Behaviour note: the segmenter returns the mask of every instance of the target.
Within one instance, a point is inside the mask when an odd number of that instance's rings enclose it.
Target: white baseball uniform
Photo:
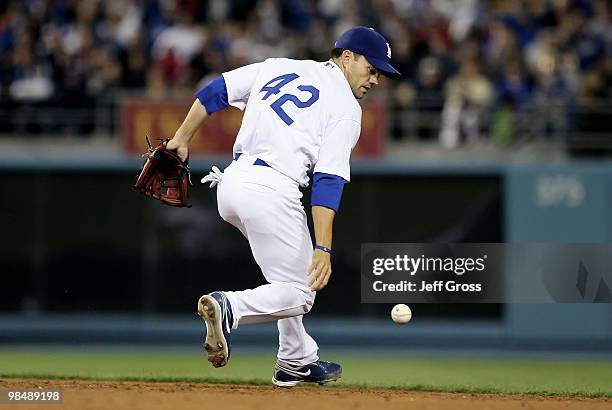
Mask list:
[[[279,332],[279,359],[302,365],[318,360],[318,346],[302,325],[302,316],[313,307],[315,293],[309,289],[307,269],[313,257],[313,245],[307,225],[307,219],[301,200],[300,186],[308,186],[308,171],[332,174],[350,180],[349,157],[360,135],[361,109],[339,67],[332,62],[318,62],[306,60],[270,59],[263,62],[245,66],[223,74],[227,91],[229,104],[246,112],[233,149],[236,160],[226,168],[217,192],[219,212],[222,218],[239,229],[248,240],[254,257],[268,283],[253,289],[226,293],[232,307],[235,328],[240,324],[277,320]]]

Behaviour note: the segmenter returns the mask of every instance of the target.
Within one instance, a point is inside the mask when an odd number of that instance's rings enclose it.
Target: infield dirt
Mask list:
[[[63,389],[64,404],[0,404],[0,409],[96,409],[124,410],[141,409],[181,410],[186,409],[213,409],[218,410],[249,409],[273,409],[294,410],[298,409],[321,410],[354,409],[458,409],[489,409],[493,410],[520,409],[612,409],[612,399],[596,399],[569,397],[548,397],[525,395],[506,395],[414,392],[406,391],[317,387],[300,387],[289,389],[260,386],[190,383],[115,382],[107,381],[43,380],[25,379],[1,379],[0,389]]]

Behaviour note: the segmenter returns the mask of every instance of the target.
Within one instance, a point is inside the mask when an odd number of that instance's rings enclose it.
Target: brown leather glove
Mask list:
[[[190,171],[188,165],[188,160],[182,161],[175,150],[169,150],[165,147],[170,139],[160,139],[160,144],[153,149],[147,135],[146,139],[149,149],[142,157],[146,156],[146,160],[135,184],[134,189],[138,190],[146,196],[154,199],[159,200],[168,205],[180,207],[191,207],[188,203],[188,188],[191,184],[190,177]]]

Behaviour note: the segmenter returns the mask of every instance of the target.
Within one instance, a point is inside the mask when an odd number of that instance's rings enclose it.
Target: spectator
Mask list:
[[[479,63],[471,58],[462,63],[458,74],[451,78],[446,85],[444,107],[442,113],[442,124],[439,136],[441,145],[446,148],[453,148],[459,145],[460,135],[463,131],[469,143],[474,143],[480,140],[480,129],[482,116],[492,98],[492,88],[488,79],[480,73]]]
[[[498,80],[495,85],[497,102],[491,125],[491,136],[494,141],[505,143],[510,143],[519,135],[525,133],[528,121],[528,110],[531,99],[532,91],[532,84],[526,73],[519,55],[509,60],[503,74]]]
[[[540,57],[534,76],[533,109],[534,113],[531,124],[532,128],[532,134],[540,138],[549,135],[555,135],[562,139],[566,134],[570,122],[569,111],[575,99],[576,91],[573,79],[578,68],[577,58],[571,53],[563,54],[548,54]]]
[[[36,58],[33,52],[29,33],[24,32],[16,42],[13,52],[12,80],[9,87],[10,96],[15,100],[24,101],[39,101],[48,99],[53,94],[53,85],[50,75],[50,70],[40,62]]]
[[[496,78],[503,74],[506,63],[512,58],[516,58],[521,52],[519,48],[517,39],[513,31],[501,20],[496,20],[491,23],[488,36],[485,40],[482,48],[484,60],[487,68],[487,74],[492,78]]]
[[[153,43],[152,52],[154,59],[164,66],[170,64],[177,67],[177,71],[181,71],[188,65],[191,60],[201,49],[204,43],[205,38],[202,29],[194,24],[190,16],[178,10],[171,13],[174,23],[161,31]]]
[[[99,34],[100,38],[114,46],[123,49],[127,48],[136,41],[141,30],[142,22],[142,18],[141,11],[134,0],[116,0],[105,4],[105,16],[103,21],[100,25]]]
[[[147,67],[150,65],[148,56],[145,49],[142,38],[139,36],[135,38],[128,44],[126,49],[121,51],[120,61],[121,59],[122,82],[121,86],[124,88],[133,90],[144,89],[146,86],[146,77]]]
[[[583,127],[586,121],[577,121],[572,114],[575,104],[612,99],[612,65],[608,56],[612,51],[612,19],[608,0],[425,0],[413,1],[391,0],[257,0],[206,1],[164,0],[13,0],[0,3],[0,104],[10,117],[25,105],[43,103],[50,107],[74,107],[92,113],[98,97],[123,89],[155,95],[192,92],[194,85],[233,67],[279,55],[320,60],[327,59],[329,41],[350,26],[361,24],[377,27],[392,39],[395,60],[405,79],[390,91],[393,123],[402,125],[393,130],[394,138],[435,135],[448,146],[457,146],[463,133],[470,141],[479,139],[479,128],[490,128],[494,138],[509,141],[509,136],[523,131],[521,118],[534,117],[526,122],[535,136],[566,132],[573,127]],[[405,110],[418,114],[418,124],[410,118]],[[459,74],[453,76],[458,62],[462,62]],[[492,123],[485,122],[490,111]]]

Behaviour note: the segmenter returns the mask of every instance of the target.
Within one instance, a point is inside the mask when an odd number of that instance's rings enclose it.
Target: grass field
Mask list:
[[[341,381],[332,385],[349,387],[385,388],[428,391],[498,393],[526,393],[546,395],[575,395],[589,397],[612,397],[612,361],[602,361],[498,360],[453,359],[445,358],[418,359],[407,356],[342,354],[329,356],[325,359],[337,361],[343,365],[344,371]],[[0,352],[0,377],[8,378],[83,379],[113,380],[172,381],[197,381],[218,383],[269,384],[274,363],[274,357],[270,355],[254,354],[236,354],[226,368],[213,369],[202,354],[178,351],[96,350],[88,352],[81,349],[49,349],[44,351],[39,349],[3,348]]]

